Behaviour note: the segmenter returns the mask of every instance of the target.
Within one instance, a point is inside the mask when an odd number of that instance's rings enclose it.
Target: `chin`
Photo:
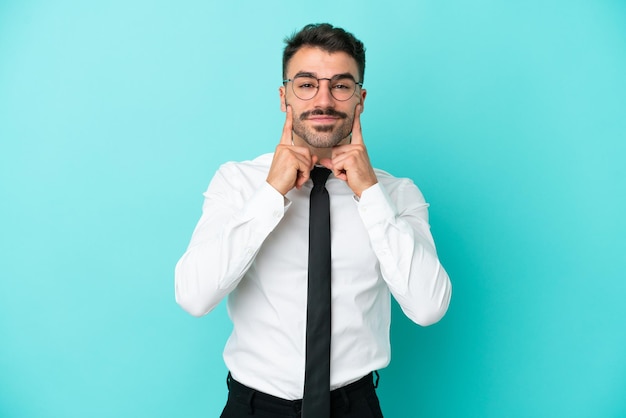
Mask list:
[[[328,138],[330,139],[324,138],[325,139],[319,138],[305,138],[304,139],[306,143],[315,148],[331,148],[336,146],[340,144],[344,138]]]
[[[349,136],[350,132],[305,132],[304,135],[298,135],[310,146],[316,148],[330,148],[334,147],[338,145],[345,139]]]

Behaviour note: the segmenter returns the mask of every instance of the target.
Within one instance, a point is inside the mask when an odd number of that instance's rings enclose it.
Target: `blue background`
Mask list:
[[[202,194],[217,167],[225,161],[249,159],[272,150],[280,137],[284,116],[279,110],[282,38],[310,22],[328,21],[351,31],[364,41],[368,50],[365,86],[369,91],[363,121],[364,136],[374,164],[397,175],[413,178],[431,204],[432,230],[455,289],[450,310],[441,323],[425,329],[414,325],[394,307],[392,366],[381,372],[380,398],[387,417],[626,417],[626,283],[624,275],[626,180],[626,3],[620,0],[499,2],[495,1],[320,1],[310,4],[272,1],[20,1],[2,0],[0,12],[0,418],[218,417],[227,395],[221,351],[231,328],[223,306],[200,320],[187,315],[173,301],[173,267],[185,249],[201,210]]]

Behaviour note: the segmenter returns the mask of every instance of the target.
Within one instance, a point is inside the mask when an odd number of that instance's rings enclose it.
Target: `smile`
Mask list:
[[[322,115],[315,115],[317,116],[313,116],[306,118],[309,120],[316,123],[333,123],[339,119],[340,118],[330,116]]]

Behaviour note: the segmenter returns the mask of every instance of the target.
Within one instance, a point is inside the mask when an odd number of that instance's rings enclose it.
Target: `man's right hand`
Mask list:
[[[272,163],[267,178],[268,183],[284,196],[288,192],[295,187],[300,189],[310,177],[310,172],[317,161],[317,156],[312,156],[308,147],[294,146],[292,140],[293,115],[291,106],[287,106],[286,118],[280,142],[276,148]]]

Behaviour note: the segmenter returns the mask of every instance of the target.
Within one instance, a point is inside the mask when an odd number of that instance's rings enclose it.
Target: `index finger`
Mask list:
[[[363,139],[361,127],[360,116],[362,112],[363,108],[362,104],[358,104],[355,108],[355,112],[354,117],[352,129],[352,137],[351,144],[364,144]]]
[[[286,118],[281,138],[280,140],[280,144],[287,145],[292,145],[292,125],[293,127],[292,121],[293,119],[291,106],[287,105]]]

